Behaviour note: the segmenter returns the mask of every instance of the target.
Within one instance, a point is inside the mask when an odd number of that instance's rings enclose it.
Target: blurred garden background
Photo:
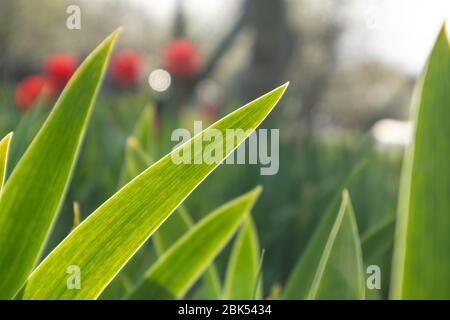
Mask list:
[[[354,168],[361,170],[351,185],[350,191],[362,237],[394,219],[403,148],[410,141],[409,106],[414,84],[425,62],[445,15],[450,16],[450,7],[447,1],[267,0],[232,0],[224,1],[178,0],[153,1],[135,0],[59,1],[1,0],[0,8],[0,137],[20,127],[19,141],[29,142],[78,64],[97,43],[118,26],[124,26],[124,32],[110,65],[66,200],[48,247],[48,252],[69,233],[73,222],[73,202],[79,202],[83,219],[116,191],[120,183],[127,142],[144,107],[150,106],[156,115],[148,119],[152,126],[152,159],[157,160],[176,144],[169,139],[174,128],[192,128],[194,119],[211,123],[238,107],[287,81],[291,82],[287,95],[265,123],[263,127],[280,129],[280,165],[278,175],[261,177],[258,165],[225,165],[213,173],[184,203],[196,221],[214,208],[260,183],[265,189],[253,212],[261,244],[265,251],[263,280],[268,294],[285,280],[325,211]],[[152,257],[150,242],[135,259],[135,264],[145,269]],[[70,6],[80,7],[80,29],[67,29],[67,20],[72,13]],[[12,149],[12,167],[20,157],[23,148]],[[390,247],[380,254],[380,265],[390,260]],[[388,284],[389,266],[384,264],[383,283]],[[226,250],[219,258],[218,265],[224,264],[228,254]]]

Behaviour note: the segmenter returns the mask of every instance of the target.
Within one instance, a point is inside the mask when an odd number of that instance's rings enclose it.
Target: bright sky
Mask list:
[[[370,56],[384,61],[414,74],[420,72],[425,62],[442,23],[446,18],[450,28],[450,0],[349,0],[350,4],[347,13],[352,22],[349,27],[349,32],[343,46],[343,61],[357,59]],[[204,26],[209,25],[208,30],[219,30],[228,27],[223,22],[230,22],[226,15],[232,16],[241,0],[229,0],[225,1],[213,0],[183,0],[184,6],[190,19],[194,18],[197,25]],[[136,3],[146,5],[151,15],[162,23],[168,23],[173,14],[176,0],[132,0]],[[313,0],[317,1],[341,1],[339,0]],[[218,15],[222,19],[217,19]]]
[[[360,21],[364,20],[362,33],[363,37],[361,41],[363,54],[371,55],[413,73],[420,72],[425,62],[443,22],[447,19],[447,25],[450,26],[450,0],[355,0],[350,13],[353,18]]]

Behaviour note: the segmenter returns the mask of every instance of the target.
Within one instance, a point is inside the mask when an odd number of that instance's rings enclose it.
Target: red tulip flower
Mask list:
[[[113,82],[117,85],[123,88],[128,88],[133,86],[138,82],[143,60],[141,55],[135,51],[130,49],[126,49],[121,51],[112,58],[110,66],[110,75]]]
[[[179,39],[171,41],[168,46],[167,46],[163,55],[163,60],[165,68],[171,73],[173,77],[177,79],[184,80],[190,79],[196,75],[199,71],[200,67],[200,56],[199,52],[197,48],[192,41],[185,39]]]
[[[73,56],[69,54],[56,54],[46,59],[43,69],[46,76],[49,82],[58,90],[62,90],[70,79],[76,70],[78,65],[77,59]]]
[[[21,81],[17,86],[15,92],[15,102],[18,109],[22,112],[29,110],[33,106],[40,94],[43,90],[46,84],[46,79],[40,76],[34,75],[35,76],[30,76]]]

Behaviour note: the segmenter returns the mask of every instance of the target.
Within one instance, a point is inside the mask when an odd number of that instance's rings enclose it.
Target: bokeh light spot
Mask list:
[[[163,92],[165,91],[170,87],[171,83],[171,77],[169,73],[166,70],[162,69],[157,69],[152,71],[149,77],[149,84],[152,89],[158,92]]]

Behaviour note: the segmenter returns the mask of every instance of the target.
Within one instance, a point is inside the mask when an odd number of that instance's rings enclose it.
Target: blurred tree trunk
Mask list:
[[[292,30],[288,23],[286,11],[286,2],[279,0],[251,0],[248,4],[249,11],[247,25],[255,31],[255,38],[251,54],[250,64],[245,68],[238,87],[239,96],[246,101],[272,89],[288,80],[283,77],[292,57],[295,45],[295,38]]]

